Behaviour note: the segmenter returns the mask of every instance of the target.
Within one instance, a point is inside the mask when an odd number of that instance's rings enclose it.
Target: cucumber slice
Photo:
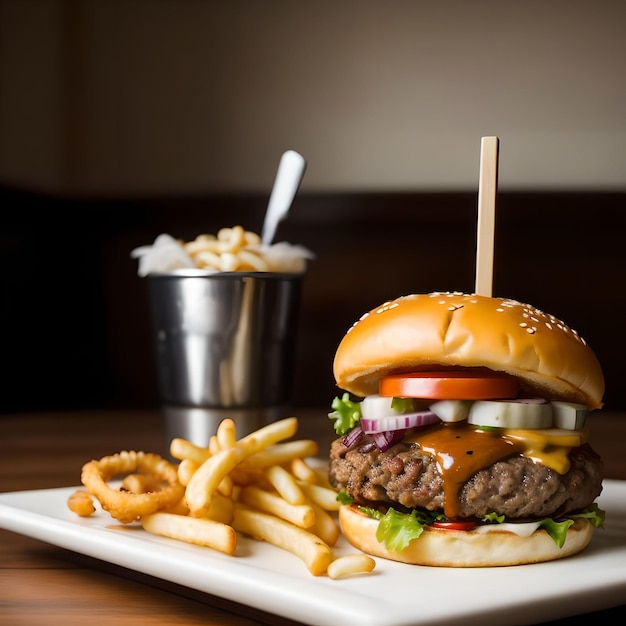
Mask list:
[[[443,422],[456,422],[466,420],[468,417],[472,401],[460,400],[441,400],[429,405],[429,409],[439,417]]]
[[[552,405],[543,399],[521,399],[523,400],[491,401],[475,401],[471,406],[468,418],[469,423],[480,426],[520,429],[533,429],[550,428],[553,423],[553,414]]]
[[[368,420],[385,418],[385,417],[411,413],[425,409],[426,407],[425,403],[421,403],[414,399],[404,399],[389,397],[384,397],[377,394],[373,394],[364,398],[360,403],[361,415]]]
[[[393,397],[384,397],[374,394],[364,398],[361,403],[361,416],[367,419],[380,419],[391,415],[395,415],[396,413],[391,407]]]
[[[552,401],[553,415],[553,420],[554,426],[570,430],[575,430],[580,429],[584,426],[588,410],[585,405],[560,401]]]

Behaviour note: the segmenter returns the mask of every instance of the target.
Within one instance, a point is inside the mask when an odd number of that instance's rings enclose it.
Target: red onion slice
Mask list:
[[[404,428],[401,430],[396,430],[373,433],[371,434],[376,444],[380,451],[384,452],[403,439],[405,432]]]
[[[344,446],[351,447],[360,440],[363,434],[362,428],[359,426],[357,426],[350,431],[350,432],[346,434],[342,441]]]
[[[436,414],[430,411],[419,411],[413,413],[392,415],[381,418],[377,418],[369,419],[362,417],[360,423],[363,432],[367,434],[371,434],[412,428],[439,423],[441,420]]]

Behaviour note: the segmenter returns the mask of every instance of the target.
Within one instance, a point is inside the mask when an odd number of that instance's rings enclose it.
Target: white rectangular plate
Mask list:
[[[227,556],[215,551],[151,535],[136,525],[122,526],[101,510],[89,518],[79,518],[67,509],[66,500],[76,487],[0,494],[0,527],[24,535],[164,580],[314,626],[333,624],[358,624],[362,626],[406,626],[416,624],[530,624],[621,605],[626,597],[626,481],[607,480],[598,504],[608,512],[605,527],[596,531],[590,545],[579,555],[548,563],[500,568],[456,569],[410,566],[379,559],[374,573],[340,580],[312,576],[296,556],[269,545],[241,537],[235,556]],[[339,554],[354,552],[342,539],[335,550]]]

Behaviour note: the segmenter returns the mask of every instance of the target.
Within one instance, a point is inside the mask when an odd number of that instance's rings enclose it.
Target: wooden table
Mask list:
[[[192,624],[249,626],[260,623],[291,625],[296,623],[217,598],[196,592],[31,539],[8,531],[0,530],[0,623],[7,626],[28,625],[114,624],[118,626],[141,624]],[[0,492],[61,487],[79,484],[80,468],[85,461],[126,449],[138,449],[167,454],[167,444],[159,413],[150,411],[74,411],[74,412],[8,415],[0,416]],[[607,478],[626,479],[626,416],[603,411],[593,414],[591,424],[594,447],[605,459]],[[300,421],[299,436],[317,439],[323,452],[327,449],[333,434],[324,409],[296,411]],[[606,623],[622,623],[626,607],[617,607],[591,616]],[[574,620],[562,620],[552,624],[569,624]]]

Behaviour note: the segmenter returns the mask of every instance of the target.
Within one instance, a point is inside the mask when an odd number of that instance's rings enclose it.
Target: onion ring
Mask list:
[[[82,467],[81,481],[89,493],[98,499],[103,509],[109,512],[112,517],[123,523],[130,523],[137,520],[144,515],[148,515],[177,504],[185,494],[185,487],[178,481],[177,468],[159,455],[140,451],[123,451],[117,454],[90,461]],[[166,485],[160,490],[146,493],[132,493],[115,489],[107,483],[114,476],[133,472],[157,475]]]

